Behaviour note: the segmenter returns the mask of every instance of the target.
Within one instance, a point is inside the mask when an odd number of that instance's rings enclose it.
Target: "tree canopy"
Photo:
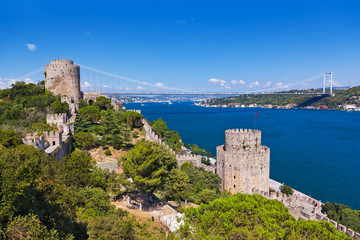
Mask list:
[[[177,162],[175,157],[166,147],[155,142],[151,142],[143,140],[140,140],[131,151],[121,158],[120,164],[122,165],[124,172],[125,176],[133,179],[132,185],[142,192],[148,191],[153,192],[157,189],[164,184],[165,180],[169,175],[172,169],[176,169],[178,167]]]
[[[287,208],[280,202],[276,200],[270,200],[258,195],[236,194],[229,197],[215,200],[206,205],[202,205],[197,208],[190,207],[185,210],[185,223],[180,229],[182,239],[306,239],[352,239],[344,234],[335,230],[334,226],[328,222],[324,222],[296,220],[289,214]]]

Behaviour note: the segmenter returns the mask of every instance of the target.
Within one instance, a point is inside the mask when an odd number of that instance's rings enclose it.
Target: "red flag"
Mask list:
[[[256,112],[255,117],[258,117],[258,113],[257,114]]]

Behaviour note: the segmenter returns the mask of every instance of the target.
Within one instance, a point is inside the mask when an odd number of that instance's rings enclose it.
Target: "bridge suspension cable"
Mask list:
[[[197,92],[193,91],[182,89],[175,88],[163,86],[159,86],[159,85],[141,81],[130,78],[115,74],[107,72],[91,67],[79,64],[76,65],[78,65],[82,68],[85,69],[107,76],[122,80],[132,83],[134,83],[147,86],[163,89],[181,92],[186,93],[195,93]]]

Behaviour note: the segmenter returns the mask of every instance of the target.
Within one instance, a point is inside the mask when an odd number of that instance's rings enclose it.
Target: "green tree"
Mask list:
[[[353,229],[355,231],[359,232],[360,230],[360,211],[351,209],[350,207],[344,204],[340,204],[335,202],[331,203],[329,202],[325,202],[322,206],[322,212],[327,214],[329,218],[339,223],[344,225],[349,228]]]
[[[200,147],[196,144],[192,144],[191,148],[190,149],[192,154],[195,154],[205,156],[207,152],[206,151],[205,149],[198,148]]]
[[[61,113],[69,113],[69,106],[67,102],[62,102],[62,101],[58,99],[56,100],[50,105],[53,112],[54,113],[58,114]]]
[[[109,145],[113,146],[117,150],[127,145],[130,141],[130,129],[125,125],[121,122],[119,114],[113,111],[106,111],[105,115],[101,123],[102,129],[101,134],[103,135],[102,138],[102,145]]]
[[[172,169],[177,168],[177,162],[174,154],[171,153],[166,147],[155,142],[151,142],[143,140],[141,140],[132,150],[123,157],[121,159],[120,163],[123,167],[124,173],[127,178],[131,178],[133,181],[131,185],[139,190],[143,196],[146,191],[152,193],[163,185],[165,181]]]
[[[99,108],[101,110],[107,110],[112,109],[111,101],[112,100],[108,98],[103,96],[101,96],[96,98],[96,102],[93,103],[93,106],[95,106]]]
[[[293,195],[294,191],[290,186],[285,185],[281,185],[279,189],[280,189],[280,191],[288,196],[289,196]]]
[[[181,238],[184,239],[325,239],[352,239],[344,234],[338,231],[328,222],[324,222],[296,220],[288,213],[288,209],[280,202],[276,200],[270,200],[258,195],[236,194],[226,198],[217,199],[205,205],[195,208],[190,207],[185,210],[185,224],[180,227]]]
[[[128,125],[131,129],[136,128],[138,128],[142,126],[142,123],[143,115],[139,113],[132,111],[125,111],[121,116],[121,121],[122,121]]]
[[[0,143],[3,147],[7,148],[16,146],[22,144],[22,140],[20,136],[13,130],[8,129],[4,129],[0,128]]]
[[[74,141],[75,146],[81,148],[82,150],[89,149],[90,149],[96,146],[96,141],[97,141],[96,137],[93,133],[89,132],[77,132],[79,133],[75,133],[72,137]]]
[[[101,116],[100,115],[100,111],[98,107],[92,106],[88,106],[81,108],[79,111],[82,121],[89,121],[93,123],[97,122],[99,121]]]
[[[169,175],[166,179],[165,182],[163,189],[165,198],[168,200],[179,201],[188,199],[189,191],[190,186],[188,185],[189,183],[189,178],[186,174],[186,173],[178,169],[175,168],[170,171]]]
[[[53,240],[60,239],[59,233],[56,230],[52,229],[49,231],[43,223],[39,219],[35,214],[31,214],[24,216],[18,216],[13,219],[9,224],[6,229],[5,234],[4,233],[6,239],[44,239],[48,240],[55,239]],[[63,239],[74,239],[70,234]]]
[[[76,187],[83,187],[87,186],[92,185],[93,181],[93,172],[95,168],[95,162],[88,153],[77,149],[70,154],[64,159],[62,161],[62,180],[66,186],[71,187],[69,186]]]

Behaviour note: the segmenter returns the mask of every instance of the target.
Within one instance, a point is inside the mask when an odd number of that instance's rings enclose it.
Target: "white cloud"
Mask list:
[[[272,82],[271,81],[267,81],[269,82],[265,83],[263,87],[270,87]]]
[[[0,76],[0,89],[10,88],[12,83],[13,85],[17,80],[18,79],[8,78],[1,78]]]
[[[281,82],[278,83],[277,84],[276,82],[275,87],[280,88],[288,88],[288,85],[285,85]]]
[[[139,90],[143,90],[145,89],[141,86],[137,86],[136,89]]]
[[[231,81],[231,84],[234,85],[239,84],[240,85],[244,85],[245,83],[245,81],[241,80],[235,80],[235,79]]]
[[[225,86],[226,89],[231,89],[231,87],[229,86]]]
[[[259,86],[261,84],[257,81],[254,82],[249,85],[250,89],[251,88]]]
[[[34,81],[32,79],[28,78],[27,78],[23,81],[28,84],[29,83],[34,83]]]
[[[157,87],[164,87],[164,84],[159,82],[154,85]]]
[[[86,87],[91,87],[91,84],[89,82],[85,81],[83,86]]]
[[[28,49],[28,50],[32,52],[36,50],[37,48],[37,46],[35,44],[27,43],[25,45]]]
[[[207,81],[214,84],[219,84],[221,86],[225,86],[226,85],[226,81],[221,79],[213,78],[211,78]]]
[[[110,87],[107,85],[103,85],[103,88],[105,88],[109,89]]]

